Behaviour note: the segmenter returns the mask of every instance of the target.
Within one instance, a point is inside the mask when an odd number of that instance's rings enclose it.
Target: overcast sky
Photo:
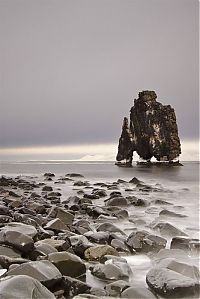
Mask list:
[[[65,144],[104,143],[117,142],[121,132],[122,117],[128,116],[132,101],[137,95],[139,91],[148,89],[157,91],[158,99],[165,104],[171,104],[176,111],[181,140],[197,140],[199,136],[198,129],[198,1],[188,0],[32,0],[0,0],[0,148],[55,145]]]

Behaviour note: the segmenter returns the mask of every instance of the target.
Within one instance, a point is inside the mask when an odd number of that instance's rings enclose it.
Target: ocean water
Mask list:
[[[174,205],[171,207],[167,208],[177,213],[181,213],[187,216],[186,218],[167,218],[168,222],[178,225],[178,227],[184,229],[192,237],[197,237],[199,229],[199,162],[184,162],[182,167],[158,167],[154,166],[150,167],[138,166],[134,163],[132,168],[125,168],[116,166],[113,162],[90,162],[68,161],[30,161],[26,162],[0,162],[0,175],[15,176],[19,175],[26,176],[36,176],[38,181],[42,179],[45,172],[51,172],[55,174],[57,179],[58,178],[68,173],[79,173],[84,175],[85,179],[92,183],[99,182],[113,182],[118,179],[122,179],[128,181],[134,177],[136,177],[144,182],[144,183],[163,188],[163,192],[156,192],[145,194],[136,191],[131,194],[149,200],[159,199],[166,200]],[[59,185],[59,187],[62,191],[63,197],[69,196],[75,193],[72,187],[72,182],[64,185]],[[160,210],[158,206],[148,210],[150,211],[145,211],[145,218],[152,222]],[[121,192],[127,195],[131,195],[124,192],[125,186],[121,186]],[[97,204],[101,204],[101,202],[97,202]]]
[[[154,234],[160,235],[158,231],[155,232],[152,227],[159,222],[167,222],[186,233],[190,238],[199,238],[199,162],[184,162],[182,167],[158,167],[154,166],[150,167],[138,166],[134,163],[132,168],[125,168],[116,166],[113,162],[86,162],[52,161],[34,161],[30,162],[0,162],[0,175],[13,176],[32,177],[35,181],[40,182],[44,181],[44,172],[51,172],[55,174],[55,178],[52,182],[48,182],[55,190],[59,190],[62,194],[61,200],[72,195],[77,195],[77,188],[74,188],[73,182],[68,181],[64,184],[58,183],[60,178],[69,173],[79,173],[85,176],[83,180],[89,181],[91,185],[97,182],[112,183],[120,179],[128,181],[117,186],[124,196],[128,196],[132,195],[145,200],[150,204],[145,207],[128,207],[129,219],[111,221],[117,226],[124,231],[127,236],[136,229],[143,230],[147,230]],[[146,285],[145,277],[147,273],[152,266],[152,262],[148,255],[141,254],[132,256],[124,255],[134,274],[132,282]],[[138,179],[151,186],[158,189],[158,193],[154,191],[150,192],[138,191],[134,185],[128,183],[133,177],[137,177]],[[103,288],[105,283],[93,277],[88,270],[87,275],[87,283],[93,286]],[[158,215],[164,209],[186,216],[181,217]],[[190,258],[191,264],[198,266],[198,261],[197,256]],[[154,204],[157,199],[166,201],[171,205]],[[93,201],[97,205],[104,205],[104,198]],[[168,249],[170,245],[171,239],[169,236],[167,246]],[[126,191],[127,188],[132,189],[131,193]],[[107,190],[106,193],[112,192]],[[86,192],[90,192],[89,188]]]

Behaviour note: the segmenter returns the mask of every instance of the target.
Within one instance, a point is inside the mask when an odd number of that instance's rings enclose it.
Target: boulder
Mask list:
[[[53,189],[51,186],[44,186],[42,189],[42,191],[50,192],[54,190]]]
[[[60,280],[62,276],[59,270],[50,262],[46,260],[42,260],[44,261],[33,261],[22,264],[7,272],[7,276],[16,275],[26,275],[38,280],[39,281],[47,287],[51,287]]]
[[[47,229],[55,231],[63,231],[68,230],[68,227],[58,218],[56,218],[52,220],[47,223],[44,228]]]
[[[119,256],[119,254],[116,249],[108,245],[98,245],[89,248],[85,250],[84,255],[85,259],[89,261],[99,261],[102,257],[106,255],[110,255]]]
[[[63,279],[63,283],[65,292],[65,296],[70,297],[70,298],[77,295],[81,293],[89,292],[91,288],[89,285],[77,279],[73,278],[69,276],[64,276]]]
[[[51,238],[45,238],[47,239],[40,240],[36,242],[35,241],[35,246],[36,248],[40,245],[46,244],[51,246],[52,247],[58,250],[59,251],[63,251],[68,250],[68,249],[70,246],[69,242],[68,242],[65,240],[59,240]]]
[[[8,246],[2,245],[0,245],[0,256],[4,256],[14,258],[12,257],[16,258],[21,257],[21,253],[17,250]]]
[[[126,243],[129,247],[137,251],[138,252],[146,252],[148,253],[150,251],[158,252],[160,249],[165,248],[167,241],[167,240],[161,237],[155,235],[151,235],[151,234],[145,231],[138,231],[131,233],[128,237]]]
[[[107,199],[105,203],[107,207],[108,206],[126,206],[130,204],[130,202],[125,198],[121,196],[116,196],[118,197],[113,197],[109,199]]]
[[[37,231],[35,227],[31,225],[29,225],[22,223],[14,222],[10,222],[12,223],[5,224],[7,225],[2,228],[1,227],[1,232],[5,232],[4,233],[8,231],[10,232],[11,231],[20,233],[31,237],[35,237],[37,235]]]
[[[44,286],[37,280],[30,277],[31,276],[23,275],[19,275],[15,276],[8,276],[4,278],[0,279],[0,297],[4,299],[53,299],[57,299],[56,298],[53,293],[52,293]]]
[[[100,231],[96,232],[89,231],[85,233],[84,236],[86,236],[89,241],[100,244],[107,244],[109,243],[110,235],[108,232],[104,232]]]
[[[178,237],[173,237],[171,243],[170,248],[173,249],[180,249],[188,251],[199,251],[195,249],[197,249],[199,248],[200,240],[198,239],[193,239],[188,237],[180,236],[176,236]]]
[[[179,229],[175,227],[171,224],[167,222],[160,222],[156,224],[153,228],[154,230],[158,230],[162,236],[167,237],[183,236],[187,236],[188,235]]]
[[[140,299],[156,299],[157,297],[148,289],[143,286],[136,285],[136,286],[131,287],[127,288],[121,293],[121,297],[123,298]]]
[[[106,265],[100,264],[98,264],[93,267],[90,268],[92,274],[98,278],[100,279],[109,280],[116,280],[125,279],[129,279],[129,275],[126,270],[125,272],[123,269],[123,268],[118,266],[114,264],[104,264]],[[123,264],[126,265],[128,264]]]
[[[126,281],[122,280],[119,280],[112,282],[106,285],[105,288],[105,289],[109,296],[116,297],[120,297],[121,293],[130,286]]]
[[[34,246],[34,243],[32,238],[27,235],[21,233],[17,231],[10,231],[6,230],[8,231],[1,231],[0,234],[0,243],[8,245],[10,245],[14,248],[22,252],[27,253],[33,250]]]
[[[176,297],[174,298],[184,297],[188,298],[190,296],[198,296],[199,287],[199,283],[194,279],[190,278],[175,271],[166,268],[156,267],[155,267],[148,272],[146,276],[146,281],[149,287],[154,291],[162,296],[167,297]]]
[[[48,260],[56,266],[62,274],[63,275],[64,275],[72,277],[77,277],[83,274],[85,274],[86,270],[86,267],[82,260],[77,256],[73,254],[66,252],[60,252],[56,253],[52,253],[48,255]]]
[[[126,235],[122,230],[113,224],[108,222],[106,222],[101,224],[97,227],[97,231],[109,232],[113,233],[112,232],[120,233],[122,235]]]
[[[72,223],[74,219],[74,215],[68,211],[62,208],[58,207],[52,207],[51,211],[49,213],[48,217],[59,218],[61,222],[62,221],[65,225],[73,224]]]

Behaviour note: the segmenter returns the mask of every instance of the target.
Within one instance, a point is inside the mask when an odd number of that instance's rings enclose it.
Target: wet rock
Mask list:
[[[128,218],[129,216],[129,214],[127,210],[123,209],[118,209],[120,210],[117,210],[113,212],[114,216],[116,216],[118,218]]]
[[[100,279],[111,280],[129,279],[129,274],[120,267],[114,264],[108,264],[102,265],[104,264],[99,264],[92,267],[90,268],[93,275]]]
[[[83,177],[81,178],[85,177],[81,174],[77,173],[69,173],[64,176],[68,177],[72,177],[70,178],[76,177],[74,178],[79,177]]]
[[[117,196],[118,197],[113,197],[109,199],[108,198],[105,202],[106,206],[126,206],[130,204],[130,203],[126,198]]]
[[[84,234],[87,238],[89,241],[100,244],[107,244],[109,243],[110,235],[108,232],[101,232],[103,231],[95,232],[90,231]]]
[[[176,298],[194,296],[198,294],[199,285],[197,281],[193,279],[179,273],[166,268],[155,267],[148,272],[146,276],[146,281],[148,285],[152,290],[161,295],[167,297],[171,296]]]
[[[0,232],[0,243],[8,245],[10,245],[20,251],[24,253],[27,253],[33,250],[34,244],[33,239],[30,237],[19,232],[15,231],[5,231]]]
[[[121,293],[121,297],[123,298],[140,299],[156,299],[157,297],[148,289],[143,286],[136,285],[136,286],[131,287],[127,288]]]
[[[164,200],[158,199],[155,200],[151,202],[157,205],[172,205],[172,203],[170,203]]]
[[[101,231],[106,232],[104,231],[111,232],[115,232],[119,233],[123,235],[126,235],[122,230],[113,224],[108,222],[106,222],[101,224],[97,227],[97,231]]]
[[[69,276],[64,276],[63,279],[64,288],[65,292],[65,296],[70,298],[77,295],[81,293],[86,293],[90,291],[91,289],[91,287],[87,284],[77,279],[73,278]]]
[[[29,255],[30,259],[35,260],[39,257],[43,256],[47,256],[49,254],[54,252],[58,252],[58,250],[54,247],[48,244],[42,243],[44,244],[40,244],[36,246],[35,246],[34,250]]]
[[[129,254],[130,250],[123,241],[122,241],[118,239],[113,239],[111,242],[111,246],[117,250],[119,252],[128,252]]]
[[[112,247],[108,245],[99,245],[97,246],[91,247],[85,250],[84,255],[85,259],[89,261],[99,261],[102,257],[106,255],[110,255],[119,256],[117,250]]]
[[[56,298],[53,293],[52,293],[44,286],[37,280],[30,277],[26,275],[18,275],[16,276],[8,276],[4,278],[0,279],[0,297],[4,299],[18,298],[35,299],[40,299],[45,298],[52,299],[56,299]]]
[[[128,199],[131,204],[132,205],[137,206],[141,206],[143,207],[148,205],[147,201],[143,199],[139,198],[136,198],[135,196],[132,196],[128,197]]]
[[[108,255],[104,255],[104,257],[103,255],[101,259],[100,257],[100,263],[106,264],[107,262],[111,263],[116,262],[127,263],[127,260],[124,258],[120,256]]]
[[[29,260],[19,257],[11,257],[3,255],[0,255],[0,266],[4,268],[8,269],[10,266],[15,264],[16,265],[28,262]]]
[[[82,258],[84,258],[84,254],[85,250],[93,246],[94,245],[90,242],[89,241],[85,236],[81,235],[75,235],[77,236],[72,236],[71,235],[70,240],[72,247],[72,248],[75,254]]]
[[[72,223],[74,219],[74,215],[68,211],[59,207],[52,207],[52,208],[49,213],[48,217],[59,218],[61,222],[62,221],[65,225],[73,224]]]
[[[121,293],[130,286],[126,281],[122,280],[117,280],[117,281],[110,283],[105,286],[105,289],[109,296],[118,297],[120,297]]]
[[[20,233],[34,238],[37,234],[37,231],[35,227],[31,225],[29,225],[22,223],[14,222],[10,222],[12,223],[9,223],[5,226],[2,229],[1,227],[1,232],[7,233],[5,232],[9,231],[9,232],[11,231]]]
[[[183,218],[188,216],[182,214],[176,213],[175,212],[164,209],[165,210],[163,210],[158,214],[161,216],[174,217],[176,217]]]
[[[137,184],[142,183],[144,183],[138,179],[139,178],[133,177],[129,182],[129,183],[137,185]]]
[[[68,228],[59,218],[55,218],[57,219],[54,219],[50,221],[46,224],[44,228],[47,229],[49,229],[55,231],[63,231],[68,230]]]
[[[154,256],[154,260],[158,263],[163,260],[169,258],[175,258],[180,261],[187,262],[189,261],[187,253],[180,249],[162,249]]]
[[[160,249],[165,248],[167,241],[166,239],[160,237],[155,235],[151,235],[151,234],[145,231],[137,231],[132,233],[131,233],[127,239],[126,244],[131,248],[132,248],[138,252],[147,252],[151,251],[158,252]]]
[[[60,280],[62,276],[59,270],[50,262],[46,260],[42,261],[33,261],[22,264],[18,266],[12,270],[8,271],[7,276],[12,275],[26,275],[38,280],[39,281],[47,287],[51,287]]]
[[[28,215],[22,214],[15,212],[13,215],[14,221],[23,223],[24,225],[28,225],[33,226],[36,228],[39,226],[37,225],[42,225],[42,222],[37,217],[32,215]]]
[[[175,227],[169,223],[165,222],[161,222],[157,224],[153,227],[154,230],[158,230],[162,236],[167,237],[182,236],[186,236],[188,235],[179,229]]]
[[[74,181],[74,186],[89,186],[90,184],[86,181],[76,181],[75,183]]]
[[[101,299],[101,297],[90,294],[80,294],[74,297],[72,298],[75,299]]]
[[[44,186],[42,189],[42,191],[44,191],[48,192],[53,191],[53,188],[50,186]]]
[[[68,242],[65,240],[59,240],[51,238],[45,238],[47,239],[40,240],[36,242],[35,241],[35,246],[37,249],[37,246],[41,245],[46,244],[51,246],[59,251],[63,251],[68,250],[68,249],[70,246],[69,242]]]
[[[109,216],[110,215],[109,212],[102,208],[97,206],[93,206],[91,205],[86,207],[86,211],[88,215],[93,217],[96,218],[101,215]]]
[[[166,258],[157,263],[157,266],[166,268],[176,272],[193,279],[198,281],[200,277],[200,275],[199,271],[197,267],[181,261],[174,258]]]
[[[106,197],[107,195],[106,191],[102,189],[97,189],[99,190],[93,190],[92,194],[93,192],[94,194],[95,195],[96,195],[100,197]]]
[[[6,187],[11,186],[9,187],[15,186],[13,187],[17,186],[17,183],[14,179],[10,178],[6,178],[5,176],[1,176],[0,179],[0,186]]]
[[[119,191],[114,191],[110,193],[110,198],[117,197],[118,196],[122,196],[121,192]]]
[[[188,251],[195,251],[198,246],[199,248],[200,240],[198,239],[193,239],[188,237],[178,236],[177,237],[173,237],[171,243],[170,248],[173,249],[180,249]]]
[[[45,173],[44,176],[47,177],[55,177],[55,174],[51,173]]]
[[[99,195],[95,194],[86,194],[86,192],[83,196],[84,198],[91,199],[99,199],[100,198]]]
[[[0,206],[0,215],[12,216],[11,215],[11,213],[8,207],[1,205]]]
[[[83,274],[85,274],[86,270],[85,264],[82,261],[78,256],[65,252],[60,252],[56,253],[52,253],[48,255],[48,260],[54,264],[59,270],[62,274],[63,275],[69,276],[72,277],[77,277]]]
[[[53,198],[56,197],[60,197],[62,194],[59,192],[52,192],[48,193],[48,198],[52,198],[51,197]]]

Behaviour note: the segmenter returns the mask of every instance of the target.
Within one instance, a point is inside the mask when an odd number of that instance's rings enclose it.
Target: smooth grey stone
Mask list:
[[[37,249],[37,246],[45,244],[47,244],[53,247],[59,251],[64,251],[69,249],[70,245],[66,240],[55,239],[51,238],[45,238],[47,239],[40,240],[36,242],[35,241],[35,246]]]
[[[35,227],[31,225],[29,225],[22,223],[14,222],[10,222],[12,223],[5,224],[7,225],[2,228],[1,229],[2,232],[12,231],[21,233],[31,237],[35,237],[37,235],[37,231]]]
[[[56,253],[52,253],[48,255],[48,260],[56,266],[62,274],[63,275],[69,276],[72,277],[77,277],[83,274],[85,274],[86,270],[86,267],[83,261],[77,256],[73,254],[66,252],[60,252]]]
[[[110,283],[105,286],[105,290],[106,290],[109,296],[118,297],[120,297],[121,293],[130,286],[126,281],[122,280],[117,280],[117,281]]]
[[[161,295],[166,297],[167,296],[176,297],[174,298],[181,297],[185,297],[194,296],[198,294],[199,287],[199,283],[195,280],[170,269],[158,267],[155,267],[148,272],[146,276],[146,281],[148,285],[152,290]]]
[[[12,275],[26,275],[38,280],[42,283],[47,287],[52,287],[59,279],[60,281],[62,276],[61,274],[57,267],[47,260],[42,260],[44,261],[33,261],[25,263],[20,265],[14,269],[7,272],[7,276]]]
[[[113,264],[99,264],[92,267],[90,267],[91,273],[96,277],[100,279],[109,280],[113,280],[128,279],[129,277],[128,273],[123,269],[117,265]],[[123,264],[126,265],[128,264]]]
[[[175,227],[169,223],[165,222],[161,222],[157,224],[153,227],[154,230],[158,230],[162,236],[167,237],[182,236],[186,236],[188,235],[179,229]]]
[[[7,244],[5,245],[10,245],[14,248],[25,253],[27,253],[33,250],[34,246],[34,243],[32,238],[27,235],[21,233],[16,231],[1,231],[0,234],[0,243]]]
[[[47,229],[57,231],[63,231],[68,230],[68,227],[58,218],[56,218],[52,220],[47,223],[44,228]]]
[[[44,286],[37,280],[30,277],[31,276],[23,275],[18,275],[16,276],[8,276],[4,278],[0,279],[0,297],[4,299],[56,299],[56,298],[53,293],[52,293]]]
[[[97,227],[97,231],[110,232],[116,232],[122,234],[122,235],[126,235],[122,230],[113,224],[108,222],[106,222],[101,224]]]
[[[116,196],[118,197],[113,197],[105,201],[105,205],[108,206],[125,206],[130,205],[130,203],[126,198],[121,196]]]
[[[156,299],[157,297],[148,289],[143,286],[136,285],[136,286],[131,287],[127,288],[121,293],[121,297],[123,298],[140,299]]]

